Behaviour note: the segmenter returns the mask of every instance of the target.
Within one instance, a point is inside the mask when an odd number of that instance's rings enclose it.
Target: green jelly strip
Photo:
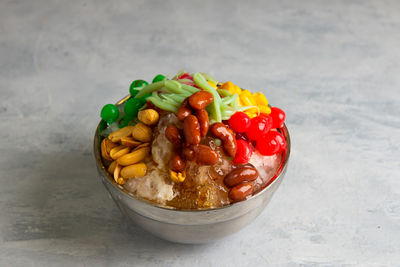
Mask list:
[[[164,87],[159,90],[158,91],[158,92],[162,91],[163,92],[168,93],[169,96],[175,95],[176,96],[181,96],[185,98],[190,96],[191,94],[192,96],[192,93],[185,91],[184,91],[181,93],[177,93],[173,92],[167,88],[165,87]]]
[[[212,82],[217,85],[219,82],[213,78],[213,77],[206,73],[201,73],[206,80],[207,78],[207,80]]]
[[[179,108],[175,106],[169,103],[168,103],[157,97],[151,96],[152,97],[148,97],[147,100],[150,101],[156,106],[161,109],[172,112],[177,113],[178,109]]]
[[[183,89],[191,93],[192,94],[198,91],[201,91],[197,88],[186,84],[181,84]]]
[[[178,82],[182,84],[186,82],[187,83],[192,83],[192,80],[188,79],[179,79]]]
[[[217,89],[217,91],[221,96],[226,97],[232,96],[233,94],[227,90],[223,89]]]
[[[161,81],[157,82],[150,84],[146,86],[142,89],[139,92],[135,97],[135,98],[139,98],[145,95],[146,94],[151,93],[158,90],[164,86],[165,85],[165,81]]]
[[[173,94],[160,94],[161,99],[163,99],[167,101],[167,103],[171,104],[175,106],[179,107],[181,102],[177,101],[170,96]]]
[[[228,105],[232,104],[236,101],[237,103],[238,96],[239,95],[235,94],[234,95],[222,98],[222,100],[221,100],[223,104]]]
[[[179,94],[166,94],[168,97],[178,102],[179,104],[180,105],[187,96],[182,94],[178,95]],[[160,95],[165,95],[163,94],[162,94]]]
[[[218,93],[212,86],[208,84],[206,80],[200,73],[196,72],[193,76],[194,81],[196,85],[209,92],[213,95],[214,99],[207,109],[208,110],[210,111],[211,118],[216,122],[221,122],[222,120],[220,107],[221,103],[221,98]]]
[[[180,94],[185,93],[185,90],[184,90],[179,82],[172,80],[166,80],[165,82],[165,86],[167,90],[173,93]]]

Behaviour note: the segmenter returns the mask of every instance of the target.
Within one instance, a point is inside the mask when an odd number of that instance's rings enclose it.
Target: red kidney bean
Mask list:
[[[221,139],[223,143],[224,149],[227,154],[232,157],[234,157],[236,153],[237,147],[236,138],[234,132],[230,129],[226,127],[223,123],[218,122],[211,125],[210,130],[212,134],[216,137]]]
[[[196,162],[201,165],[213,165],[217,163],[219,159],[219,157],[218,153],[213,150],[208,146],[204,145],[196,145],[198,146],[193,146],[193,148],[195,155]]]
[[[246,182],[239,184],[232,188],[231,189],[228,195],[230,199],[231,199],[235,202],[245,200],[247,196],[251,195],[253,191],[253,184],[249,182]]]
[[[196,115],[198,119],[200,126],[200,133],[202,137],[206,136],[209,128],[209,119],[207,111],[205,109],[201,109],[196,111]]]
[[[166,138],[176,147],[180,147],[182,144],[183,138],[181,133],[179,129],[175,126],[171,126],[173,125],[166,127],[165,134]]]
[[[189,98],[186,98],[181,104],[178,110],[177,115],[178,120],[183,121],[188,116],[192,114],[192,110],[190,109],[189,102]]]
[[[224,179],[224,183],[229,187],[232,187],[243,182],[250,182],[256,180],[258,176],[258,172],[255,168],[251,167],[243,167],[232,170]]]
[[[209,105],[211,104],[213,100],[213,96],[210,92],[204,91],[198,91],[190,96],[189,99],[189,103],[191,107],[197,110],[204,109]]]
[[[169,165],[170,169],[176,172],[182,172],[185,168],[185,163],[179,154],[174,154],[170,160]]]
[[[190,161],[195,159],[195,154],[193,150],[194,149],[188,148],[190,147],[185,147],[184,149],[183,147],[182,153],[185,160],[190,160]]]
[[[200,135],[200,129],[199,122],[196,116],[192,115],[188,115],[185,119],[183,123],[183,130],[186,143],[190,145],[195,145],[200,143],[201,136]]]

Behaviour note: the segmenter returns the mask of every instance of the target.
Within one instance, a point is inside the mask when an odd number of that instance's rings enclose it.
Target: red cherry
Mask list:
[[[185,73],[181,75],[178,79],[186,79],[193,80],[193,79],[192,75],[191,77],[189,73]]]
[[[249,143],[244,140],[239,139],[238,141],[237,139],[237,151],[233,160],[234,163],[237,164],[242,164],[246,163],[250,160],[253,151]]]
[[[250,118],[246,113],[242,112],[237,112],[231,116],[228,122],[229,122],[230,129],[231,128],[235,131],[240,133],[245,132],[249,129],[251,122],[250,124],[251,119]]]
[[[279,152],[285,150],[287,146],[286,141],[283,135],[280,133],[276,131],[275,132],[277,133],[275,137],[275,139],[280,145],[280,147]]]
[[[249,140],[256,140],[265,134],[271,129],[272,123],[270,116],[266,117],[262,116],[258,116],[252,119],[251,118],[251,123],[249,128],[246,132],[247,136],[248,136]]]
[[[280,109],[276,107],[272,107],[271,109],[271,113],[269,115],[272,119],[272,128],[280,128],[283,126],[285,119],[285,112]]]
[[[275,131],[269,131],[269,132],[259,139],[257,141],[256,148],[259,152],[261,154],[265,156],[270,156],[275,154],[281,151],[281,146],[279,140],[280,140],[278,136],[280,135],[283,139],[283,137],[279,132]]]

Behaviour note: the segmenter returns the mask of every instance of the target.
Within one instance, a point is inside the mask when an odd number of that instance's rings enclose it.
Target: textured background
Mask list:
[[[400,48],[400,1],[196,1],[42,1],[2,0],[0,7],[0,266],[251,266],[400,266]],[[268,207],[256,221],[239,233],[214,244],[196,246],[172,244],[158,239],[129,224],[108,197],[96,174],[91,148],[93,134],[101,106],[116,101],[127,93],[130,82],[138,78],[151,80],[155,73],[173,74],[182,68],[192,71],[207,71],[222,81],[232,80],[243,87],[264,91],[272,104],[285,109],[293,142],[291,162],[285,179]]]

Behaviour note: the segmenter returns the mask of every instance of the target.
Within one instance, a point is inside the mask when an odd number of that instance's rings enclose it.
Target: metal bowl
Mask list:
[[[199,210],[178,210],[173,208],[162,206],[152,202],[137,197],[116,183],[113,178],[107,171],[102,161],[100,148],[101,140],[99,122],[94,138],[94,154],[99,175],[104,185],[123,214],[132,220],[132,222],[156,236],[163,239],[179,243],[198,244],[211,242],[232,234],[242,229],[251,222],[259,215],[269,202],[282,181],[286,171],[291,148],[290,137],[286,125],[279,131],[285,136],[287,143],[287,148],[282,157],[281,165],[277,173],[265,187],[257,193],[246,200],[218,208]],[[121,104],[128,99],[127,97],[116,103]]]

